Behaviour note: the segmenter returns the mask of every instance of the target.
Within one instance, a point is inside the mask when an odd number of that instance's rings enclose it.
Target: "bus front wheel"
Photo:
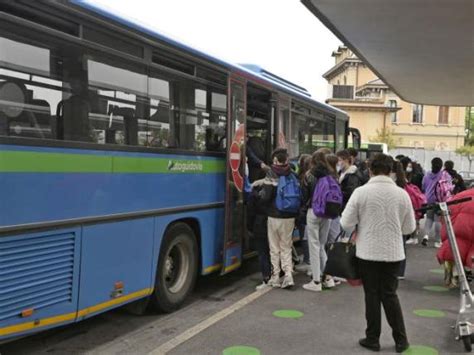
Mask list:
[[[193,231],[186,223],[177,223],[168,228],[163,240],[160,252],[155,282],[154,292],[152,296],[152,305],[155,310],[166,312],[171,312],[179,308],[193,289],[197,278],[198,260],[198,248],[195,236]]]

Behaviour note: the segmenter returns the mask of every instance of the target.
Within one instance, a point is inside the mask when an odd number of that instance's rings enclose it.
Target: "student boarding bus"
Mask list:
[[[237,269],[250,250],[246,233],[243,191],[246,140],[257,136],[263,143],[266,162],[275,146],[287,146],[292,157],[326,146],[336,150],[347,146],[349,127],[346,113],[312,99],[306,90],[256,66],[230,64],[167,38],[154,31],[88,3],[57,1],[2,1],[0,5],[0,341],[81,320],[132,301],[138,312],[150,307],[169,312],[180,306],[191,291],[198,276],[218,272],[224,274]]]

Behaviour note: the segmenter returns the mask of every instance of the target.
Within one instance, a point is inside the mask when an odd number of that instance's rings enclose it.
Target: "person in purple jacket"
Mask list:
[[[443,166],[442,158],[436,157],[431,160],[431,172],[427,172],[423,179],[422,186],[422,190],[426,197],[428,203],[443,202],[438,200],[436,193],[437,185],[440,180],[447,180],[451,185],[451,176],[446,171],[442,170]],[[433,210],[429,210],[426,214],[424,232],[425,234],[422,240],[422,245],[427,246],[429,235],[433,226],[435,227],[435,247],[438,248],[441,246],[440,237],[441,226],[439,216]]]

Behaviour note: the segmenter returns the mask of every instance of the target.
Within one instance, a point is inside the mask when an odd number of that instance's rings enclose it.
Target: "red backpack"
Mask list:
[[[427,203],[426,197],[416,185],[409,183],[405,186],[405,190],[408,194],[412,203],[414,210],[421,208],[423,205]],[[420,219],[424,216],[422,212],[415,211],[415,217],[416,219]]]

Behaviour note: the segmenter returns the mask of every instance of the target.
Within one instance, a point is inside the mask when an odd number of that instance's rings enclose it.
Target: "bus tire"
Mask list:
[[[151,298],[151,305],[153,309],[167,313],[172,312],[179,308],[193,290],[197,278],[198,260],[198,248],[195,235],[190,226],[184,223],[177,223],[169,227],[166,232],[161,246],[156,274],[154,291]]]

